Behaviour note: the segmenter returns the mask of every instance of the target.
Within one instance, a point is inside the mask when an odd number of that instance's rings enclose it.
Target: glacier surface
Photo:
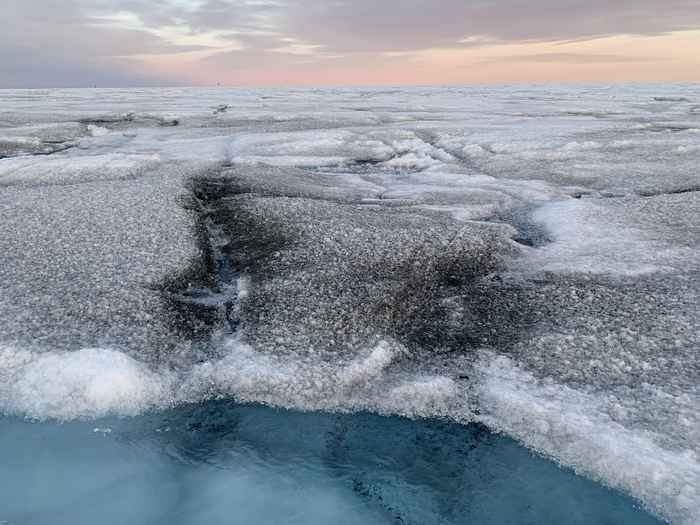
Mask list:
[[[700,99],[696,85],[564,87],[246,90],[211,89],[2,91],[0,95],[0,405],[2,426],[17,433],[17,419],[69,421],[150,414],[222,399],[304,411],[367,412],[484,425],[585,476],[635,498],[660,518],[682,525],[700,522]],[[329,488],[327,505],[344,505]]]

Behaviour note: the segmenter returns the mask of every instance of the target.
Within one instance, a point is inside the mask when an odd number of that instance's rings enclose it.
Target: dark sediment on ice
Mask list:
[[[336,352],[365,348],[379,337],[391,337],[409,346],[440,348],[455,345],[462,335],[446,332],[444,299],[456,290],[464,290],[502,267],[503,258],[514,251],[502,226],[483,223],[459,223],[447,215],[409,207],[369,205],[362,200],[376,196],[356,188],[343,188],[342,177],[266,167],[240,167],[232,166],[218,176],[194,180],[194,193],[209,211],[212,220],[222,228],[230,242],[224,249],[234,267],[249,279],[249,292],[242,304],[241,319],[245,336],[258,348],[278,353],[317,350]]]
[[[451,216],[408,205],[383,204],[370,189],[344,188],[341,176],[259,166],[228,166],[218,173],[192,180],[192,190],[207,220],[219,226],[229,242],[220,250],[234,270],[245,276],[247,292],[240,305],[241,335],[258,350],[278,354],[350,355],[388,337],[417,352],[469,354],[470,349],[492,348],[514,356],[536,374],[557,377],[561,382],[621,389],[641,382],[667,381],[680,391],[700,375],[692,350],[698,343],[698,331],[691,326],[697,314],[697,290],[685,277],[657,276],[608,277],[582,274],[522,274],[509,272],[508,261],[519,254],[510,225],[519,229],[515,241],[537,248],[550,241],[531,221],[527,209],[497,217],[505,224],[455,221]]]

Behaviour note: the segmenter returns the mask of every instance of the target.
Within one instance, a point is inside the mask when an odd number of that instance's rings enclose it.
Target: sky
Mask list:
[[[204,85],[240,86],[297,85],[412,85],[544,83],[549,82],[700,82],[700,0],[0,0],[0,88],[41,87]]]

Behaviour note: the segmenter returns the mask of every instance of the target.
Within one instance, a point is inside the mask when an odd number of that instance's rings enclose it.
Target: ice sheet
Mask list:
[[[0,95],[0,389],[2,412],[42,419],[130,415],[224,396],[291,408],[391,413],[417,417],[439,415],[462,421],[479,420],[585,474],[631,494],[665,518],[682,525],[700,521],[698,486],[700,301],[698,205],[700,144],[697,89],[692,86],[633,86],[282,90],[204,89],[3,91]],[[236,279],[246,279],[245,295],[228,294]]]

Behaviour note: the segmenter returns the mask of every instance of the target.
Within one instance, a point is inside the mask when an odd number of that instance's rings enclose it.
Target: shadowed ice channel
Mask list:
[[[306,414],[219,401],[136,418],[69,423],[32,423],[13,418],[0,419],[0,523],[13,525],[146,524],[417,524],[544,525],[551,524],[588,525],[659,524],[631,500],[533,454],[510,439],[498,436],[477,425],[465,426],[443,421],[416,421],[363,414],[355,415]]]

